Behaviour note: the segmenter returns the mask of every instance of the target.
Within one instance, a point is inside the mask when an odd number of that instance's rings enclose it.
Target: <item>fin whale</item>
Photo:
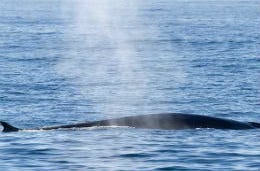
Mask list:
[[[5,122],[0,121],[0,123],[3,127],[3,132],[15,132],[21,130],[50,130],[66,128],[78,128],[98,126],[125,126],[137,128],[152,129],[164,129],[171,130],[188,129],[203,128],[226,129],[240,130],[245,129],[251,129],[260,128],[260,123],[252,122],[242,122],[233,120],[201,115],[187,114],[173,113],[167,113],[163,114],[156,114],[144,115],[130,116],[118,118],[87,122],[74,124],[46,127],[30,129],[23,129],[17,128]]]

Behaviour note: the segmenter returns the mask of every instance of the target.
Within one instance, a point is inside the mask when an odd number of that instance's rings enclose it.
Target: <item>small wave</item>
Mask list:
[[[143,153],[128,153],[126,154],[122,154],[114,156],[115,157],[132,158],[138,158],[151,157],[152,155],[151,154]]]

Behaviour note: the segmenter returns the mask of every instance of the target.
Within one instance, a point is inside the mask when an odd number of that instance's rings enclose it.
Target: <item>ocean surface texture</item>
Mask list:
[[[259,85],[260,81],[260,0],[153,0],[145,1],[133,0],[129,1],[119,0],[72,0],[0,0],[0,119],[20,128],[30,128],[73,123],[132,115],[174,112],[197,114],[233,119],[240,121],[260,121]],[[97,128],[44,131],[25,131],[13,133],[0,133],[0,169],[4,171],[31,170],[43,171],[66,170],[147,170],[242,171],[260,171],[260,130],[222,130],[206,129],[184,130],[153,130],[122,127],[95,127]]]

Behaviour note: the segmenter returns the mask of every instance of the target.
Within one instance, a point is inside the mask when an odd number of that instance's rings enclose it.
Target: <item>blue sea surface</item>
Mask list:
[[[40,0],[0,0],[0,119],[20,128],[31,128],[134,115],[173,112],[199,114],[244,121],[260,121],[259,85],[260,61],[260,0],[233,0],[229,1],[219,0],[154,0],[144,1],[102,0],[98,1]],[[260,130],[224,130],[206,129],[184,130],[154,130],[119,127],[96,127],[95,128],[40,131],[24,131],[12,133],[0,133],[0,169],[5,171],[28,170],[160,170],[196,170],[200,171],[213,170],[247,170],[260,170]]]

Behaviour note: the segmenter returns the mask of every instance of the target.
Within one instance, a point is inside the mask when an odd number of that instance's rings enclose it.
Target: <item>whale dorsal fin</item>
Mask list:
[[[2,132],[15,132],[19,131],[19,129],[11,125],[6,122],[0,121],[0,122],[4,129],[3,128]]]

